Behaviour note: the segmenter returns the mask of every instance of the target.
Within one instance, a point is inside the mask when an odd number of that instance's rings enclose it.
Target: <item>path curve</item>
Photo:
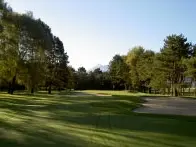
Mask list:
[[[142,105],[144,106],[134,110],[134,112],[141,113],[147,113],[160,114],[164,114],[181,115],[196,116],[196,99],[182,98],[164,97],[145,97],[143,98],[147,101]]]

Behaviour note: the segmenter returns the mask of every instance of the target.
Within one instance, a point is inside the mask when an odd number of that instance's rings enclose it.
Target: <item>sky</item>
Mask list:
[[[35,18],[40,18],[51,27],[53,34],[59,37],[63,41],[65,49],[69,56],[70,65],[76,68],[83,66],[88,70],[98,64],[107,65],[114,55],[118,54],[122,55],[127,53],[132,47],[140,45],[146,49],[150,49],[156,52],[158,52],[163,45],[163,41],[168,35],[175,34],[182,34],[189,39],[187,40],[195,43],[196,35],[196,0],[6,0],[15,11],[22,13],[29,11],[33,12]]]

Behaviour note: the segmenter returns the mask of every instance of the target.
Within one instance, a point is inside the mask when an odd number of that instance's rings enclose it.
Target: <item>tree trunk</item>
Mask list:
[[[167,94],[170,95],[170,87],[168,87],[168,91]]]
[[[166,88],[163,88],[163,94],[164,96],[166,92]]]
[[[12,80],[11,87],[10,94],[13,94],[15,89],[16,76],[14,76]]]
[[[191,96],[190,85],[189,86],[189,96]]]
[[[34,92],[34,88],[31,88],[31,94],[35,93]]]
[[[113,91],[115,89],[115,85],[113,83]]]
[[[176,87],[174,89],[174,93],[175,95],[173,96],[177,97],[178,95],[178,91]]]
[[[185,95],[184,86],[182,88],[182,95],[184,96]]]
[[[8,89],[8,94],[11,94],[11,82],[9,82]]]
[[[174,94],[173,89],[173,82],[172,80],[171,87],[171,96],[175,95]]]
[[[140,86],[139,91],[140,92],[145,93],[145,89],[144,86]]]
[[[152,88],[150,86],[148,90],[149,94],[151,94],[152,90]]]
[[[124,84],[124,87],[126,91],[127,89],[127,84]]]
[[[131,89],[131,85],[128,85],[128,90],[130,93]]]
[[[51,94],[51,85],[50,83],[48,90],[48,94]]]

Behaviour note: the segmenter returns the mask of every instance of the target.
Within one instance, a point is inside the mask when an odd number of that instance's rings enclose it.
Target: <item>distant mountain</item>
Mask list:
[[[104,72],[108,71],[108,67],[109,69],[108,65],[103,65],[99,64],[90,69],[90,71],[94,71],[95,69],[100,68],[101,71]]]

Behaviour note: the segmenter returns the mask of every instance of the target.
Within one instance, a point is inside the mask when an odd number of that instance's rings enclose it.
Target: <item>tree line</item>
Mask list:
[[[75,89],[110,89],[117,90],[122,89],[134,91],[147,92],[151,93],[152,91],[154,92],[176,96],[181,95],[185,95],[187,88],[190,93],[191,88],[195,88],[196,74],[196,45],[195,45],[188,41],[186,37],[181,34],[179,35],[174,34],[167,36],[164,40],[164,44],[160,51],[156,53],[141,46],[137,46],[129,50],[129,52],[125,55],[115,55],[112,59],[109,64],[109,68],[107,72],[103,72],[98,69],[94,71],[87,73],[83,67],[79,68],[78,71],[74,71],[75,75]],[[192,92],[196,95],[196,89]]]
[[[69,71],[68,64],[68,56],[64,48],[63,43],[60,38],[54,35],[53,34],[50,27],[40,19],[35,19],[32,12],[28,12],[25,14],[21,14],[14,12],[10,6],[2,0],[0,0],[0,60],[0,88],[3,90],[7,89],[9,94],[13,94],[15,89],[27,89],[32,93],[39,88],[45,88],[50,94],[52,89],[61,89],[67,86],[68,82]]]
[[[58,90],[65,89],[76,89],[80,90],[89,89],[112,90],[121,90],[123,89],[132,91],[149,92],[149,93],[154,92],[176,96],[185,94],[188,88],[189,94],[193,86],[194,88],[193,92],[196,96],[196,90],[195,86],[196,82],[196,45],[188,41],[186,37],[181,34],[179,35],[174,34],[167,36],[164,40],[164,44],[160,51],[156,52],[146,49],[141,46],[137,46],[129,50],[126,55],[115,55],[109,63],[109,68],[107,72],[103,72],[98,68],[93,71],[87,72],[85,68],[81,67],[77,70],[70,66],[68,66],[68,56],[64,48],[63,42],[58,37],[53,34],[50,27],[40,19],[35,19],[32,12],[28,12],[23,15],[13,11],[3,0],[0,0],[0,90],[8,90],[8,93],[13,94],[15,90],[26,89],[32,93],[37,90],[47,90],[50,95],[52,89]]]

